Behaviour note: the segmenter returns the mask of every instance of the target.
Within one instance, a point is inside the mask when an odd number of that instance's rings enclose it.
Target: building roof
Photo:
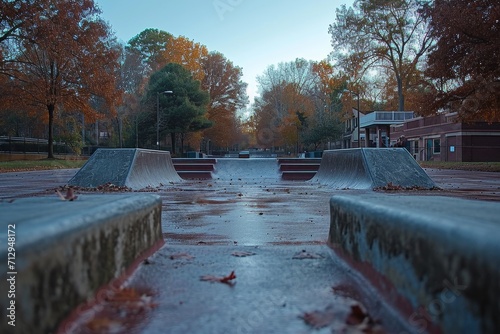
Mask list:
[[[386,125],[403,124],[407,120],[414,118],[414,112],[410,111],[375,111],[364,116],[361,116],[360,123],[360,128],[366,128],[377,125]]]

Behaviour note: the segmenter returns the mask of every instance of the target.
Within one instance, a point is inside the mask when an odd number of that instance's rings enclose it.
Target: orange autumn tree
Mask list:
[[[338,138],[343,131],[343,123],[344,117],[343,108],[345,104],[341,99],[343,95],[344,90],[347,86],[347,76],[337,73],[332,65],[327,60],[312,63],[311,71],[316,78],[314,91],[312,101],[314,101],[315,107],[314,117],[310,117],[308,121],[308,130],[304,133],[303,138],[304,144],[311,146],[312,149],[317,150],[320,145],[329,142]]]
[[[207,47],[199,43],[196,43],[183,36],[178,37],[170,37],[167,42],[166,47],[161,58],[165,65],[169,63],[175,63],[181,65],[192,73],[194,79],[199,81],[203,80],[204,74],[202,62],[208,55],[208,51]]]
[[[239,120],[237,116],[237,111],[245,107],[248,102],[246,91],[247,84],[241,81],[242,76],[242,72],[241,68],[235,66],[220,53],[216,52],[211,52],[202,62],[204,73],[204,77],[202,81],[202,89],[208,92],[210,96],[210,102],[208,106],[207,118],[214,124],[211,128],[204,131],[204,136],[212,141],[217,147],[222,147],[231,145],[237,141],[240,134],[239,127]]]
[[[294,83],[289,83],[284,88],[281,102],[286,110],[286,114],[281,123],[280,132],[285,144],[289,147],[295,147],[296,153],[298,153],[300,137],[303,130],[307,128],[309,119],[314,115],[314,105],[311,99],[306,95],[300,92],[300,89],[298,85]]]
[[[115,89],[115,73],[117,66],[117,52],[112,47],[109,28],[99,17],[100,12],[92,0],[42,0],[34,3],[30,9],[35,13],[31,22],[23,25],[20,29],[20,37],[17,42],[17,56],[8,68],[11,78],[7,93],[15,103],[17,108],[33,114],[43,112],[45,117],[40,120],[48,123],[48,158],[54,158],[53,146],[54,138],[54,125],[56,117],[65,113],[82,112],[88,119],[93,120],[99,117],[97,106],[104,104],[110,112],[114,112],[114,105],[120,93]]]

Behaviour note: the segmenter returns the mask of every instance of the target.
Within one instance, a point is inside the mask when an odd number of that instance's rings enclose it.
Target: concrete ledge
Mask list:
[[[395,196],[376,194],[368,194],[364,196],[333,196],[330,203],[331,219],[329,242],[333,249],[377,288],[389,303],[404,316],[415,333],[496,333],[500,332],[500,260],[500,203],[470,201],[455,198],[414,196]]]
[[[50,333],[55,331],[58,325],[76,306],[94,296],[98,288],[120,276],[138,257],[163,241],[161,230],[161,199],[155,195],[139,194],[135,195],[89,195],[79,197],[76,201],[68,202],[60,201],[57,197],[43,198],[17,199],[12,203],[0,202],[1,229],[0,236],[3,246],[8,239],[8,224],[15,233],[15,265],[11,269],[7,265],[7,246],[0,249],[2,276],[10,272],[16,272],[7,276],[15,278],[15,285],[8,285],[6,279],[2,279],[2,298],[0,298],[0,315],[3,320],[0,324],[0,333],[10,333],[14,328],[16,333]],[[15,328],[8,325],[10,311],[7,310],[12,300],[15,300]],[[15,286],[15,295],[12,299],[6,298],[8,290]]]

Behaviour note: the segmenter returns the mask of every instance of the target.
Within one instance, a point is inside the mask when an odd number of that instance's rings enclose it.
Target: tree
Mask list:
[[[130,147],[134,146],[139,147],[138,129],[139,125],[138,122],[141,109],[140,101],[144,93],[144,91],[150,71],[149,65],[145,63],[139,53],[126,47],[121,49],[121,54],[119,63],[120,65],[117,76],[117,86],[123,93],[122,99],[117,107],[117,120],[120,137],[120,148],[124,142],[126,146]]]
[[[418,68],[419,64],[433,44],[433,39],[429,32],[426,19],[421,10],[423,0],[356,0],[353,8],[347,9],[345,5],[337,9],[336,20],[328,29],[332,37],[333,56],[341,67],[356,74],[355,79],[360,80],[369,69],[376,67],[387,68],[393,73],[397,87],[399,110],[405,110],[405,95],[412,77]]]
[[[168,63],[165,59],[165,54],[169,41],[173,38],[172,35],[164,31],[150,28],[143,31],[134,37],[128,42],[127,51],[133,54],[137,54],[147,66],[151,72],[155,72]]]
[[[30,1],[24,0],[1,0],[0,23],[0,43],[4,42],[8,39],[18,36],[18,30],[27,20],[31,18],[32,13],[30,10]]]
[[[164,61],[164,65],[171,63],[175,63],[181,65],[190,71],[196,80],[202,81],[204,76],[203,66],[203,62],[208,55],[208,49],[203,45],[199,43],[196,43],[183,36],[169,38],[166,48],[163,52],[162,56]]]
[[[242,72],[241,68],[235,66],[220,53],[216,52],[211,52],[203,60],[202,64],[204,72],[204,77],[202,81],[202,88],[209,93],[210,101],[208,106],[207,117],[214,125],[204,132],[205,136],[211,140],[215,145],[221,147],[229,145],[232,142],[236,141],[239,135],[239,124],[237,111],[243,109],[249,101],[246,92],[247,84],[241,81],[242,76]]]
[[[170,133],[172,142],[172,154],[176,154],[176,134],[185,134],[189,132],[196,132],[207,128],[212,125],[205,117],[206,109],[209,99],[208,93],[202,90],[200,86],[200,82],[194,79],[189,71],[178,64],[170,63],[159,71],[154,73],[151,77],[147,88],[144,103],[154,108],[149,109],[155,111],[150,113],[145,123],[149,125],[149,133],[155,133],[151,130],[156,128],[157,115],[156,104],[158,98],[160,113],[160,120],[159,125],[161,134]],[[167,91],[171,91],[174,93],[166,95],[161,93]]]
[[[433,5],[426,8],[426,13],[431,19],[431,33],[437,40],[437,46],[429,56],[427,69],[425,74],[432,80],[424,100],[428,107],[430,101],[434,101],[431,107],[432,112],[442,108],[447,108],[458,112],[462,120],[475,120],[500,121],[500,67],[499,63],[500,55],[500,8],[497,0],[435,0]]]
[[[298,59],[295,62],[281,63],[276,66],[269,66],[262,76],[258,77],[262,94],[256,101],[254,105],[254,116],[252,124],[255,128],[256,134],[256,141],[263,146],[275,146],[286,145],[289,150],[293,147],[295,152],[300,143],[317,147],[322,143],[338,136],[340,127],[342,104],[339,98],[340,94],[346,87],[346,78],[342,75],[337,74],[334,69],[327,61],[315,62]]]
[[[104,103],[110,112],[114,112],[114,106],[120,92],[115,89],[115,76],[117,53],[113,46],[109,28],[99,17],[100,13],[92,0],[44,0],[35,2],[29,7],[33,15],[31,22],[19,26],[20,37],[17,41],[15,62],[5,69],[11,77],[8,87],[4,90],[18,108],[30,113],[37,113],[45,108],[48,127],[48,158],[54,158],[53,148],[54,134],[54,121],[58,114],[78,111],[84,114],[90,119],[98,118],[98,112],[91,102],[97,99]]]
[[[325,60],[312,63],[312,71],[316,79],[316,84],[313,93],[311,97],[315,104],[315,110],[314,117],[309,119],[309,126],[307,130],[303,135],[304,144],[313,146],[312,149],[317,150],[320,145],[338,138],[343,133],[343,121],[347,104],[342,101],[343,93],[347,86],[347,76],[337,73],[332,65]]]

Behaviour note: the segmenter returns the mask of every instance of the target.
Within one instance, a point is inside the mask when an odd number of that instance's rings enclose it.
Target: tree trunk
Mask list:
[[[181,146],[181,152],[179,153],[184,154],[184,133],[182,133],[180,134]]]
[[[174,156],[176,152],[176,136],[175,132],[171,132],[171,141],[172,147],[171,152]]]
[[[406,110],[404,108],[405,101],[404,100],[403,85],[402,78],[398,76],[397,77],[398,95],[398,111],[402,111]]]
[[[49,125],[48,142],[48,154],[47,158],[50,159],[55,159],[54,153],[53,142],[53,137],[54,117],[54,112],[55,106],[53,105],[47,105],[49,117],[49,122],[48,127]]]

